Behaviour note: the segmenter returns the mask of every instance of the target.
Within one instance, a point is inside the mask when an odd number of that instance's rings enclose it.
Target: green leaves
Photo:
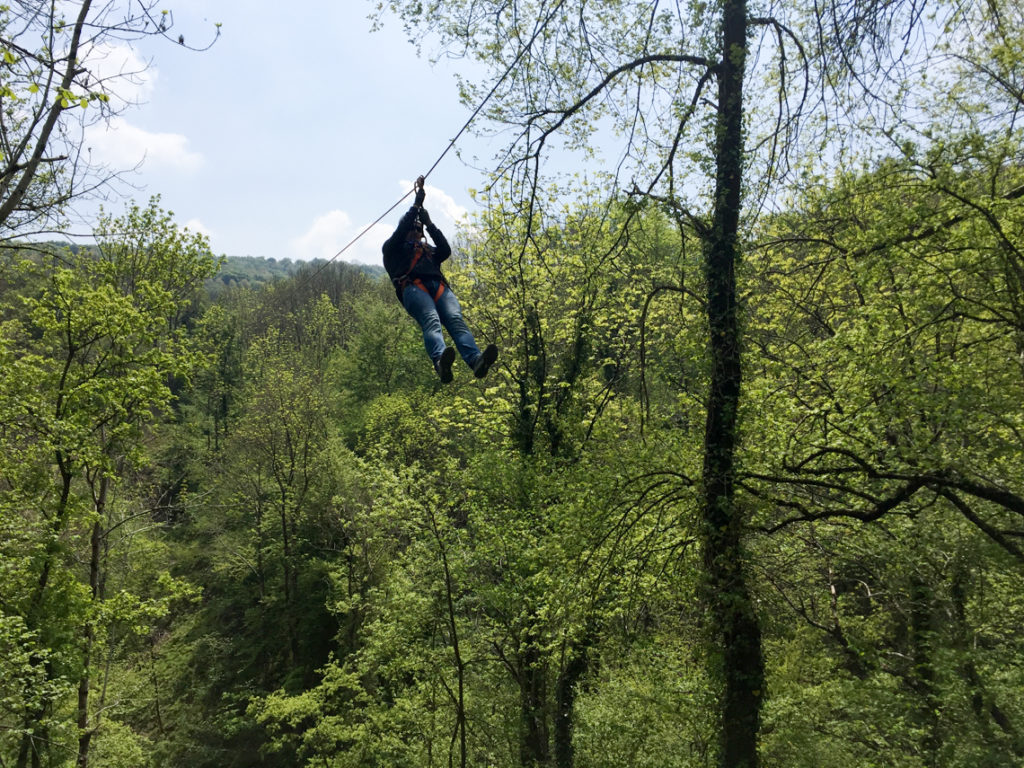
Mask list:
[[[125,476],[146,464],[146,438],[153,425],[170,411],[172,377],[192,370],[198,361],[183,335],[169,326],[191,302],[195,288],[214,262],[207,253],[183,243],[177,234],[164,241],[159,227],[148,227],[144,238],[133,237],[140,217],[117,222],[119,237],[105,236],[100,256],[86,248],[57,260],[25,260],[13,266],[8,277],[17,278],[5,322],[0,327],[0,419],[0,455],[0,529],[10,534],[0,546],[5,577],[0,584],[0,625],[22,627],[20,651],[11,650],[16,684],[8,711],[0,711],[7,734],[0,748],[9,755],[44,736],[59,743],[76,743],[75,724],[115,716],[102,701],[89,695],[93,678],[105,676],[122,648],[148,636],[177,599],[193,599],[196,593],[185,581],[160,574],[140,595],[128,564],[142,545],[133,540],[141,515],[124,484]],[[75,686],[86,693],[74,700],[66,697]],[[147,224],[162,217],[153,204]],[[146,242],[144,254],[132,249],[140,242]],[[112,557],[122,558],[114,570]]]

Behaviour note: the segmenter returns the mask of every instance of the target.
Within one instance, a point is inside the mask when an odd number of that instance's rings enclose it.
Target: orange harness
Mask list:
[[[410,283],[431,296],[421,278],[417,277],[410,280],[408,276],[414,269],[423,253],[423,244],[417,243],[414,250],[414,255],[409,268],[405,275],[397,281],[402,292],[404,292],[405,286]],[[443,293],[445,288],[443,280],[439,285],[438,289],[432,298],[436,303]]]
[[[417,278],[411,281],[412,284],[422,290],[429,295],[431,295],[424,284],[421,279]],[[436,292],[432,297],[435,303],[436,303],[443,293],[445,289],[444,283],[439,283],[439,286]]]

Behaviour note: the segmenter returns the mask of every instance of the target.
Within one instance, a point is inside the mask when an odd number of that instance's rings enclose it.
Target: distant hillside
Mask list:
[[[288,259],[281,259],[247,256],[228,256],[217,275],[209,282],[214,284],[219,283],[225,287],[237,286],[246,287],[253,287],[279,279],[290,277],[300,265]]]
[[[281,259],[249,256],[227,256],[219,273],[207,283],[207,287],[211,294],[215,294],[224,288],[235,286],[244,287],[257,287],[276,280],[290,278],[304,266],[322,264],[324,260],[318,260],[311,262],[300,262],[285,258]],[[353,265],[372,276],[384,275],[384,269],[379,265]]]
[[[217,275],[207,281],[206,287],[209,294],[215,296],[228,287],[256,288],[279,279],[288,279],[304,268],[317,267],[325,263],[323,259],[311,261],[294,261],[288,258],[278,259],[270,257],[240,256],[226,256],[224,263]],[[57,254],[69,249],[73,254],[83,250],[96,253],[95,245],[82,245],[56,241],[24,242],[13,241],[0,246],[3,251],[28,257]],[[385,270],[379,265],[351,264],[372,277],[385,276]]]

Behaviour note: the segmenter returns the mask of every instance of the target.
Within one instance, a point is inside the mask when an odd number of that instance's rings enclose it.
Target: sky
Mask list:
[[[141,167],[128,175],[133,199],[143,205],[154,193],[179,224],[206,235],[216,255],[306,259],[335,257],[352,239],[409,191],[416,176],[429,170],[473,111],[458,102],[456,71],[474,66],[458,59],[429,63],[429,43],[420,57],[393,15],[374,33],[368,17],[376,3],[369,0],[304,0],[287,4],[265,0],[167,0],[174,19],[173,37],[183,33],[189,45],[204,47],[220,22],[220,37],[208,51],[196,52],[171,41],[151,39],[136,44],[133,50],[108,51],[108,67],[133,58],[150,64],[141,79],[125,88],[124,97],[139,100],[108,125],[91,128],[85,142],[95,158],[121,168]],[[425,207],[450,240],[458,220],[475,207],[469,189],[484,185],[483,174],[462,161],[453,149],[429,176]],[[337,258],[346,262],[380,264],[380,245],[390,235],[411,197]],[[467,132],[457,146],[468,157],[483,157],[475,165],[486,165],[492,151]],[[108,202],[107,210],[118,215],[124,207]]]

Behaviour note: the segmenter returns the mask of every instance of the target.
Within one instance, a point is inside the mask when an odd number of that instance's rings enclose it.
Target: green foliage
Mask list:
[[[0,599],[12,680],[22,683],[9,690],[4,708],[5,754],[38,762],[42,744],[50,755],[68,750],[77,739],[79,759],[86,759],[89,740],[78,739],[76,720],[92,735],[101,732],[104,720],[117,716],[112,708],[88,695],[94,676],[104,676],[111,662],[168,612],[171,602],[193,594],[185,582],[164,575],[139,581],[132,571],[132,538],[143,517],[130,493],[119,493],[124,474],[145,463],[145,429],[167,412],[173,398],[168,383],[173,376],[187,376],[201,361],[182,334],[171,327],[200,281],[214,268],[201,243],[163,242],[152,229],[159,219],[166,234],[172,229],[153,204],[145,217],[134,207],[125,219],[109,222],[127,241],[110,241],[101,258],[90,252],[70,253],[52,266],[24,261],[15,266],[25,285],[0,331],[2,440],[0,519],[9,536],[2,543],[6,575]],[[147,258],[140,261],[129,234],[141,226],[152,239],[144,241]],[[114,574],[109,568],[122,551],[125,559]],[[77,707],[67,699],[77,686]]]
[[[172,762],[207,744],[201,764],[244,763],[262,743],[269,764],[345,765],[554,764],[570,751],[575,765],[709,765],[716,759],[714,702],[696,519],[707,367],[700,318],[699,246],[652,208],[595,217],[595,206],[537,221],[532,249],[515,250],[517,219],[494,208],[485,239],[471,244],[450,276],[479,337],[498,340],[503,356],[484,383],[464,378],[442,389],[425,363],[417,331],[387,290],[350,295],[351,307],[311,297],[262,335],[234,334],[242,360],[224,380],[235,414],[207,475],[197,474],[188,539],[213,543],[193,552],[187,569],[208,571],[204,612],[164,652],[213,661],[218,674],[200,680],[189,663],[166,673],[211,716],[206,727],[177,725]],[[761,753],[766,765],[1001,765],[1020,750],[1012,621],[995,607],[1016,604],[1010,519],[988,501],[975,512],[989,532],[925,487],[874,518],[874,510],[930,460],[1013,478],[1013,429],[974,441],[979,402],[1005,422],[1018,407],[1010,335],[971,333],[997,318],[995,297],[1012,307],[1010,289],[990,290],[999,262],[996,246],[988,268],[949,235],[968,226],[970,247],[986,249],[985,233],[955,207],[934,209],[919,177],[895,160],[869,175],[844,177],[790,214],[766,220],[768,241],[743,267],[751,292],[745,338],[754,351],[744,379],[752,406],[742,415],[740,497],[756,515],[745,537],[768,668]],[[877,244],[906,236],[909,206],[925,229],[951,222],[940,234],[954,272],[929,240],[928,257],[906,258],[919,236],[890,251]],[[211,331],[260,318],[259,298],[234,299],[209,317]],[[983,323],[951,308],[942,291],[957,274],[962,302],[983,294],[993,315]],[[307,445],[310,486],[300,504],[300,463],[275,470],[287,446]],[[289,620],[319,636],[320,648],[289,650]],[[913,206],[881,193],[898,177],[924,198]],[[299,578],[306,602],[285,597],[288,570]],[[275,303],[291,289],[284,285],[267,295]],[[284,518],[295,548],[285,553]],[[866,463],[842,464],[858,450]]]
[[[478,339],[501,346],[499,362],[482,382],[460,367],[452,384],[440,386],[424,355],[419,332],[386,283],[346,264],[311,268],[219,292],[209,287],[216,264],[201,238],[179,233],[155,203],[102,223],[98,248],[5,262],[0,353],[0,760],[41,766],[80,764],[84,739],[93,764],[161,766],[709,766],[723,761],[722,682],[729,617],[756,610],[765,664],[758,756],[763,765],[1000,768],[1024,760],[1022,487],[1023,207],[1014,61],[1019,35],[964,6],[951,20],[977,29],[937,73],[927,131],[906,121],[891,130],[887,156],[832,175],[805,174],[785,206],[747,222],[737,271],[743,352],[732,515],[715,531],[706,518],[707,419],[716,381],[707,303],[709,234],[698,187],[676,194],[673,184],[714,162],[685,137],[708,122],[687,122],[664,188],[622,202],[604,185],[531,186],[529,204],[496,196],[447,271]],[[557,98],[570,98],[586,73],[575,20],[558,7],[523,75],[558,73]],[[589,9],[608,35],[601,44],[639,54],[678,36],[671,15],[644,16],[651,32],[639,48],[629,4],[604,2]],[[713,56],[712,15],[698,4],[683,43]],[[505,33],[523,41],[500,14],[470,51],[499,56]],[[745,574],[747,591],[710,592],[710,571]],[[666,85],[682,71],[661,61],[633,75]],[[707,548],[723,532],[732,536],[731,558]],[[607,101],[568,138],[583,141]],[[660,116],[690,121],[685,99]],[[442,10],[403,6],[411,23]],[[659,114],[642,112],[648,131],[659,130]]]
[[[160,197],[155,195],[144,209],[132,202],[121,217],[113,218],[101,210],[95,230],[96,256],[93,266],[98,278],[133,300],[155,316],[163,316],[172,330],[180,326],[189,312],[194,312],[199,288],[221,268],[223,260],[212,256],[206,236],[179,229],[173,219],[174,213],[159,208]]]
[[[688,660],[689,649],[679,645],[674,635],[663,635],[640,642],[620,656],[588,686],[580,699],[577,738],[581,746],[578,756],[578,765],[596,768],[619,766],[706,766],[713,748],[709,738],[714,726],[711,716],[714,706],[710,685],[701,667]]]
[[[233,287],[255,289],[278,280],[285,280],[293,275],[297,265],[289,259],[279,259],[263,257],[229,255],[225,257],[223,266],[215,278],[208,282],[207,289],[214,298],[218,297],[227,289]]]
[[[1021,400],[1018,258],[1019,172],[1002,164],[1002,145],[961,142],[950,163],[951,142],[930,148],[932,166],[927,171],[913,158],[889,160],[870,173],[845,176],[806,197],[805,206],[770,223],[774,243],[753,268],[761,275],[750,334],[762,354],[750,375],[760,404],[746,419],[757,436],[741,484],[760,504],[759,524],[772,534],[773,545],[757,548],[773,601],[804,625],[783,631],[772,674],[765,755],[784,765],[1003,765],[1020,759],[1020,732],[1005,708],[1017,698],[1002,686],[1004,660],[1020,651],[1001,631],[979,642],[992,581],[1018,580],[1022,561],[1015,533],[1022,494],[1019,475]]]

